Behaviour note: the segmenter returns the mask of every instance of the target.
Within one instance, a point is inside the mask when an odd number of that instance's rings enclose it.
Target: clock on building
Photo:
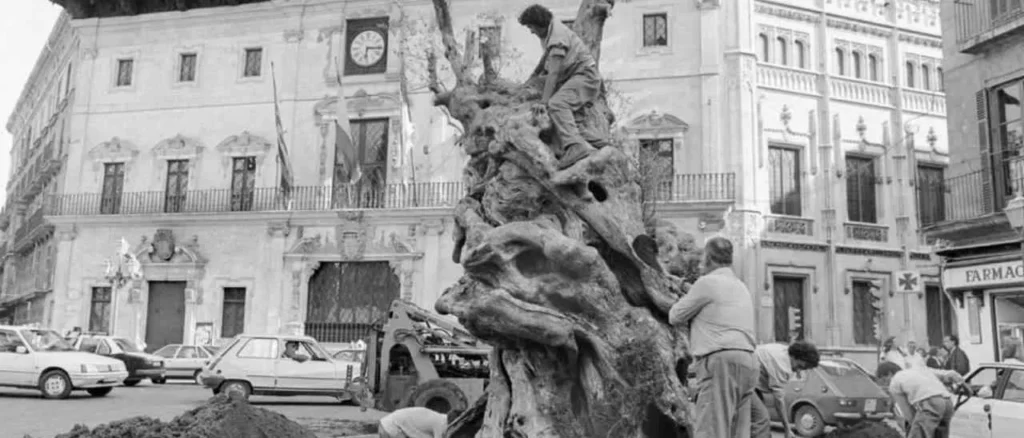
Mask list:
[[[351,19],[346,22],[346,60],[344,68],[344,75],[356,75],[381,74],[387,71],[389,36],[389,17],[375,17],[371,18]]]
[[[386,46],[386,42],[383,33],[377,30],[369,29],[371,30],[364,30],[355,35],[349,46],[349,53],[351,60],[361,67],[370,67],[375,65],[381,61],[385,54]]]

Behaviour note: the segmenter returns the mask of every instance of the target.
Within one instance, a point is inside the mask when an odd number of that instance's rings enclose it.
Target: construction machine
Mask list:
[[[408,301],[396,300],[391,305],[386,322],[372,335],[367,347],[363,377],[376,402],[376,409],[386,411],[415,406],[428,408],[441,413],[447,413],[452,410],[463,410],[483,395],[488,382],[491,347],[477,339],[458,323],[449,321]]]

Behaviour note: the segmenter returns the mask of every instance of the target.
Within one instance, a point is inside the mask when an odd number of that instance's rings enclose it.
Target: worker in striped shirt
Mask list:
[[[796,341],[789,345],[779,343],[763,344],[756,347],[754,354],[759,366],[759,375],[755,390],[756,396],[753,401],[751,411],[751,438],[771,438],[771,425],[770,414],[764,402],[764,394],[770,392],[775,398],[779,416],[782,421],[787,438],[793,437],[789,419],[786,410],[787,404],[785,400],[785,386],[796,372],[811,369],[818,366],[820,358],[817,348],[811,343],[804,341]]]

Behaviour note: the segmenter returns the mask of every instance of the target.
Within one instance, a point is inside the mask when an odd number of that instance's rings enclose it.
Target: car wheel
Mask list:
[[[468,402],[467,398],[459,387],[450,381],[440,379],[436,379],[424,383],[413,388],[405,402],[404,407],[424,407],[440,413],[445,414],[453,410],[466,410]]]
[[[225,394],[230,397],[234,397],[234,394],[238,394],[237,396],[243,400],[247,400],[251,394],[251,387],[247,382],[241,381],[227,381],[221,385],[220,392]]]
[[[129,387],[136,386],[142,380],[138,379],[127,379],[123,381],[124,385]]]
[[[108,395],[112,391],[113,387],[103,387],[101,388],[90,388],[86,390],[89,395],[96,397],[100,397]]]
[[[793,420],[793,425],[800,436],[807,437],[816,437],[820,435],[824,432],[825,426],[823,418],[820,412],[814,407],[810,405],[802,405],[796,411]]]
[[[201,376],[201,370],[195,372],[193,377],[196,384],[200,386],[203,386],[203,382]]]
[[[53,370],[44,374],[40,379],[39,386],[44,398],[51,399],[64,399],[68,397],[72,389],[72,384],[69,377],[65,372],[58,370]]]

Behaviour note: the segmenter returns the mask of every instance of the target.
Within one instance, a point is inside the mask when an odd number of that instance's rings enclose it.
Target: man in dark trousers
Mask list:
[[[955,335],[949,335],[944,338],[943,344],[949,354],[946,362],[945,369],[955,371],[965,377],[970,370],[970,360],[966,354],[959,346],[959,338]]]
[[[562,152],[558,165],[559,169],[564,169],[592,154],[596,148],[582,136],[573,114],[594,101],[600,95],[602,83],[597,64],[588,47],[573,31],[554,18],[550,10],[540,5],[535,4],[525,9],[517,20],[540,39],[544,50],[542,61],[534,76],[544,75],[542,104],[546,106],[552,123],[560,139]]]
[[[947,387],[963,383],[963,377],[954,370],[941,370],[924,367],[913,367],[903,370],[888,361],[879,365],[876,375],[879,384],[889,389],[890,395],[902,414],[908,438],[945,438],[949,436],[949,429],[954,410],[952,396]]]
[[[733,258],[733,244],[723,237],[713,237],[705,243],[704,275],[695,282],[687,293],[668,309],[670,323],[675,326],[690,325],[690,352],[695,358],[697,395],[695,410],[694,437],[730,438],[747,436],[750,432],[750,411],[759,369],[755,358],[754,315],[752,296],[746,286],[736,275],[732,268]]]

